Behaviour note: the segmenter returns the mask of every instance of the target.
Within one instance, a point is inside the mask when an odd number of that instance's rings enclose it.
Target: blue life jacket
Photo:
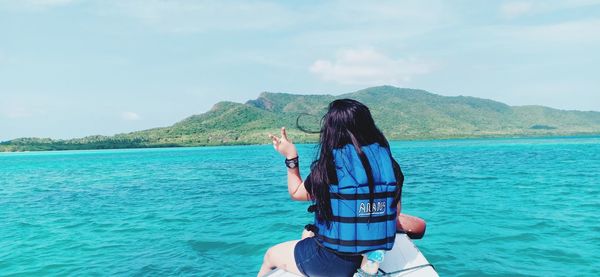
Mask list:
[[[326,223],[315,216],[316,235],[317,241],[330,250],[342,254],[358,254],[376,250],[392,250],[396,233],[396,227],[397,207],[393,203],[398,191],[390,154],[388,149],[375,143],[361,148],[367,158],[372,169],[375,191],[373,205],[370,204],[368,180],[365,170],[353,145],[349,144],[339,149],[335,149],[333,155],[337,173],[338,183],[330,185],[331,206],[333,217],[328,228]]]

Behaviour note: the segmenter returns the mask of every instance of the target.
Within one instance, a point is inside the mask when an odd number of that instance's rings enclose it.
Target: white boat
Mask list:
[[[393,249],[386,252],[384,261],[380,266],[380,273],[384,276],[422,277],[438,277],[437,272],[407,235],[403,233],[397,233]],[[266,276],[273,277],[298,277],[298,275],[287,272],[281,269],[275,269],[267,274]]]

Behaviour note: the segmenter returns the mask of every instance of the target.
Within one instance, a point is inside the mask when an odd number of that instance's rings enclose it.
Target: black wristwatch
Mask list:
[[[298,167],[298,160],[299,162],[298,155],[297,157],[290,159],[286,159],[285,162],[286,167],[290,169],[293,169]]]

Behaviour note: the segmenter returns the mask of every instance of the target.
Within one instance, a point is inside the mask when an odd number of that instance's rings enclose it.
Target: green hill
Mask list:
[[[266,133],[278,131],[278,127],[287,126],[291,137],[298,142],[315,142],[318,135],[300,132],[296,127],[296,120],[299,114],[322,115],[328,103],[336,98],[352,98],[362,102],[369,106],[378,125],[390,140],[414,139],[535,136],[548,136],[594,134],[600,134],[600,112],[566,111],[540,106],[511,106],[491,100],[461,96],[453,97],[441,96],[422,90],[380,86],[340,95],[302,95],[264,92],[256,99],[245,103],[219,102],[209,112],[191,116],[169,127],[158,128],[110,136],[95,136],[66,140],[58,140],[34,138],[22,138],[0,143],[0,151],[18,151],[125,148],[252,144],[269,143]],[[314,127],[317,121],[316,116],[307,118],[313,118]]]

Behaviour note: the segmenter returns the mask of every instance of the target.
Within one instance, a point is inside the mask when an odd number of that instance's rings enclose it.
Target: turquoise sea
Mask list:
[[[311,215],[306,212],[307,203],[293,202],[288,198],[283,160],[269,145],[257,146],[12,153],[0,153],[0,276],[255,276],[267,247],[279,242],[299,238],[303,226],[310,221]],[[392,142],[392,149],[406,176],[403,197],[403,212],[424,218],[428,222],[427,233],[417,245],[442,276],[599,276],[600,270],[600,137],[580,137],[573,138],[452,140]],[[299,145],[303,177],[314,154],[314,145]]]

